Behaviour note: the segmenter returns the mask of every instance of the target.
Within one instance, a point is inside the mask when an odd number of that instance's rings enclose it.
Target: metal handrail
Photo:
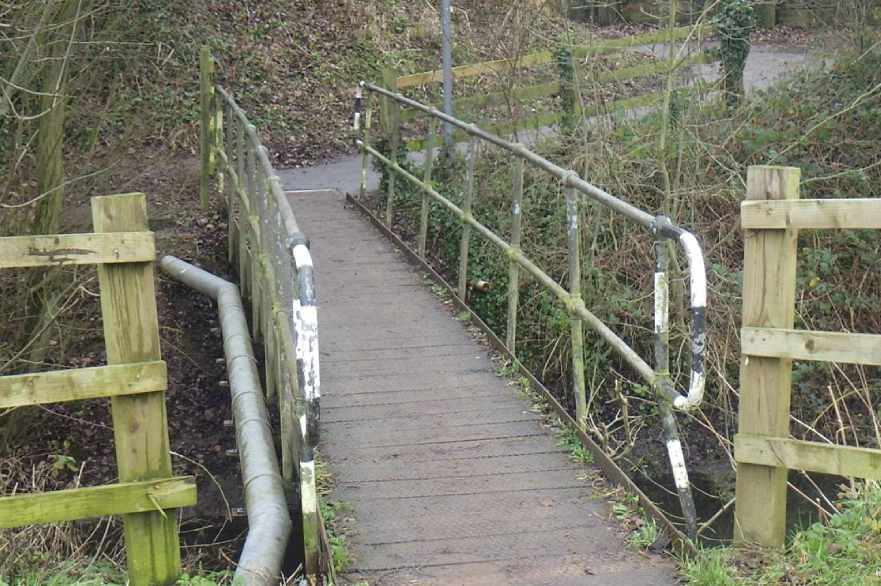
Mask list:
[[[701,403],[705,384],[704,363],[705,338],[706,276],[703,254],[696,237],[688,231],[676,225],[667,216],[650,214],[612,195],[581,178],[576,171],[562,168],[520,144],[506,140],[431,107],[369,82],[361,82],[360,87],[420,110],[438,119],[458,127],[470,135],[496,145],[559,178],[563,186],[581,194],[622,215],[660,238],[676,240],[685,252],[689,270],[690,294],[692,365],[687,392],[683,394],[677,391],[666,376],[660,376],[631,348],[586,308],[580,298],[575,298],[554,280],[506,242],[426,184],[359,139],[356,144],[437,200],[503,250],[514,260],[552,291],[567,307],[569,311],[582,319],[608,342],[645,380],[665,394],[675,408],[682,410],[693,409]]]
[[[205,100],[214,124],[207,140],[209,170],[216,164],[218,171],[218,187],[225,195],[229,220],[230,262],[237,256],[242,293],[250,302],[252,313],[251,327],[255,336],[262,333],[266,350],[266,397],[278,393],[281,427],[282,475],[293,494],[299,494],[305,553],[305,573],[313,578],[320,573],[319,565],[321,534],[315,472],[315,451],[319,442],[320,388],[317,309],[312,257],[308,245],[256,129],[230,93],[212,82],[206,86],[212,95]],[[245,448],[240,445],[240,453],[244,459]]]
[[[515,353],[518,294],[516,285],[519,268],[523,268],[559,299],[570,313],[573,378],[577,425],[586,429],[587,413],[584,362],[583,322],[599,334],[660,396],[659,407],[672,471],[690,538],[696,537],[696,513],[673,409],[690,410],[701,404],[705,384],[704,365],[706,292],[706,278],[703,254],[695,236],[662,215],[653,215],[587,182],[574,171],[562,168],[520,144],[511,142],[394,91],[362,81],[356,92],[354,124],[357,132],[363,123],[363,135],[356,142],[362,152],[361,195],[365,194],[369,155],[374,156],[390,169],[385,222],[391,230],[396,176],[400,175],[423,192],[418,241],[419,256],[424,258],[428,219],[428,196],[440,203],[458,217],[463,226],[460,248],[458,296],[464,304],[467,291],[467,269],[470,232],[472,228],[503,251],[509,257],[508,328],[506,345],[511,354]],[[581,295],[581,262],[578,196],[595,201],[649,230],[656,239],[655,292],[655,369],[584,305]],[[368,144],[371,110],[364,111],[364,89],[385,97],[387,121],[392,129],[391,151],[396,153],[399,142],[399,104],[418,109],[439,120],[464,130],[472,139],[469,151],[464,202],[461,208],[435,190],[430,181],[433,159],[434,127],[429,130],[423,179],[418,178],[399,165],[395,158],[389,158]],[[525,161],[559,178],[565,193],[566,204],[569,276],[568,291],[523,254],[520,244],[522,214],[523,166]],[[512,242],[507,242],[473,217],[472,208],[475,163],[480,139],[515,154],[517,163],[514,174],[512,212]],[[692,361],[688,390],[683,395],[674,388],[669,372],[669,290],[664,240],[676,240],[685,252],[689,269]]]

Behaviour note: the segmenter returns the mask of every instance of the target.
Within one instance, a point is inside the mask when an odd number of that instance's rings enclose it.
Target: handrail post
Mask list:
[[[458,280],[458,295],[462,302],[467,302],[467,275],[471,228],[469,221],[472,217],[472,208],[476,161],[478,154],[478,141],[475,137],[469,144],[465,191],[462,212],[463,210],[462,222],[463,226],[460,244],[460,252]]]
[[[216,93],[212,90],[212,101],[215,112],[214,129],[214,134],[212,142],[212,170],[215,172],[217,184],[217,190],[220,194],[224,192],[224,184],[225,180],[223,171],[217,172],[217,161],[218,157],[216,153],[217,150],[225,150],[224,131],[224,111],[216,97]]]
[[[417,251],[419,257],[425,259],[429,214],[429,202],[428,195],[423,189],[420,213],[420,221],[417,242]],[[423,181],[426,185],[430,184],[433,169],[434,157],[434,146],[436,131],[436,126],[434,122],[430,120],[426,145],[426,153],[423,171]]]
[[[364,99],[366,103],[363,125],[362,138],[363,142],[362,151],[362,159],[359,189],[359,198],[363,201],[366,195],[367,189],[367,183],[370,160],[370,156],[369,152],[365,147],[369,145],[369,137],[372,118],[371,104],[373,95],[369,93]]]
[[[692,493],[678,428],[670,401],[656,385],[656,396],[672,472],[686,526],[686,533],[691,540],[696,539],[697,529],[696,510]],[[668,244],[665,240],[657,240],[654,244],[656,263],[654,282],[654,304],[656,376],[659,384],[670,381],[669,368],[669,309]]]
[[[573,306],[581,301],[581,275],[580,232],[578,208],[578,202],[575,189],[571,187],[565,187],[565,194],[567,218],[568,257],[570,302]],[[576,422],[581,429],[585,431],[587,422],[586,403],[586,393],[584,373],[584,349],[583,326],[582,321],[574,312],[570,310],[573,391],[575,396],[576,412]]]
[[[798,229],[777,229],[745,230],[744,238],[743,327],[792,328],[794,323]],[[741,363],[738,433],[784,438],[789,436],[792,360],[788,358],[745,356]],[[784,544],[786,513],[787,468],[741,463],[737,466],[734,538],[737,542],[757,542],[762,545],[779,547]],[[748,168],[746,199],[751,200],[799,200],[800,168],[759,166]]]
[[[396,166],[399,160],[398,153],[400,145],[400,106],[396,100],[386,99],[387,130],[390,134],[390,158]],[[396,182],[396,174],[393,169],[389,169],[387,184],[387,197],[385,217],[387,226],[391,229],[393,222],[394,205]],[[383,72],[383,81],[390,91],[395,91],[396,77],[395,71],[387,67]]]
[[[512,177],[513,189],[511,241],[510,243],[515,255],[521,253],[522,207],[524,168],[524,160],[518,157],[514,162]],[[515,356],[517,316],[519,300],[519,263],[512,258],[509,262],[508,297],[508,309],[506,335],[506,346],[511,354]]]
[[[210,177],[213,172],[213,155],[214,125],[217,119],[212,114],[211,109],[214,103],[214,64],[209,46],[202,46],[200,53],[200,100],[201,116],[200,137],[201,157],[202,161],[201,172],[200,194],[201,208],[207,209],[209,202],[209,187]]]

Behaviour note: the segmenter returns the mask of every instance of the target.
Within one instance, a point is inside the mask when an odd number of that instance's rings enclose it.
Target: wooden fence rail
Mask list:
[[[747,195],[741,209],[741,219],[744,230],[744,264],[741,387],[738,433],[735,439],[735,458],[737,462],[735,539],[779,547],[784,543],[788,469],[881,480],[881,450],[842,446],[792,439],[789,428],[792,360],[828,361],[869,365],[881,365],[881,335],[793,330],[794,319],[798,229],[831,229],[848,228],[881,229],[881,199],[799,200],[800,169],[785,167],[753,167],[748,170]]]
[[[172,584],[178,579],[181,568],[176,509],[196,504],[196,487],[193,477],[174,477],[172,473],[164,395],[167,384],[166,364],[161,362],[154,276],[155,247],[153,234],[147,231],[146,203],[143,193],[92,198],[94,234],[85,234],[0,238],[0,268],[29,267],[52,267],[80,264],[97,264],[108,366],[0,377],[0,409],[59,402],[110,397],[117,462],[120,483],[110,485],[0,498],[0,527],[13,527],[123,514],[129,578],[131,585]]]
[[[683,27],[597,42],[592,44],[570,46],[567,50],[574,60],[600,55],[621,52],[635,47],[695,39],[701,44],[710,27]],[[478,118],[481,108],[513,102],[526,104],[542,98],[559,95],[563,84],[559,81],[552,81],[456,99],[457,112],[466,111],[465,119]],[[485,75],[510,74],[520,70],[557,64],[559,56],[551,51],[541,51],[510,59],[492,60],[453,68],[454,80],[464,80]],[[597,82],[621,81],[668,74],[683,67],[716,61],[708,53],[701,51],[673,61],[667,60],[654,63],[647,63],[599,72],[592,78]],[[559,123],[564,116],[562,112],[533,107],[534,114],[517,121],[500,123],[489,120],[474,121],[479,126],[499,135],[508,135],[515,129],[536,129]],[[615,112],[653,105],[663,100],[664,92],[650,92],[603,104],[579,105],[571,115],[584,117],[606,112]],[[383,86],[394,91],[422,87],[442,81],[442,70],[435,70],[401,76],[389,71],[383,72]],[[426,117],[426,113],[416,110],[407,110],[401,114],[399,122],[406,122]],[[412,150],[421,150],[425,143],[421,140],[411,140],[406,145]],[[381,119],[386,130],[394,130],[389,124],[395,121],[384,111]],[[459,131],[454,139],[461,140],[467,136]],[[381,107],[388,103],[383,101]]]

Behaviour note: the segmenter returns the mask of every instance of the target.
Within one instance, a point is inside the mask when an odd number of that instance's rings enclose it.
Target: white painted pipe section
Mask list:
[[[270,425],[240,294],[236,285],[172,256],[165,256],[159,261],[162,271],[176,280],[214,299],[218,305],[228,376],[249,528],[235,574],[235,583],[258,586],[276,586],[280,581],[282,565],[292,525]]]

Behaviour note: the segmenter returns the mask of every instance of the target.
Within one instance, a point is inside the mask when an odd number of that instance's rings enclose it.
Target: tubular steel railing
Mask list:
[[[217,171],[218,190],[223,194],[229,217],[228,252],[230,264],[238,268],[242,296],[250,302],[252,335],[262,336],[265,353],[265,398],[277,397],[280,416],[282,475],[291,493],[298,496],[305,551],[305,571],[310,580],[319,574],[321,532],[315,474],[315,452],[319,437],[319,407],[320,389],[317,310],[311,253],[271,163],[267,150],[262,144],[255,128],[231,95],[221,87],[213,85],[211,57],[203,58],[203,125],[208,131],[203,133],[203,189],[213,171]],[[239,452],[244,457],[247,446],[239,446]]]
[[[424,260],[430,197],[454,214],[463,226],[458,273],[458,296],[464,303],[466,294],[469,242],[472,229],[502,250],[509,259],[508,326],[506,344],[512,355],[515,349],[518,296],[516,286],[519,270],[523,269],[559,299],[570,314],[573,378],[577,423],[584,430],[587,421],[584,370],[583,324],[592,329],[647,383],[655,389],[659,399],[669,456],[690,537],[695,535],[694,506],[678,432],[672,410],[689,410],[698,406],[702,399],[705,381],[704,369],[706,278],[703,254],[695,236],[662,215],[652,215],[604,191],[581,178],[577,172],[560,167],[520,144],[511,142],[388,89],[362,81],[356,95],[355,127],[362,135],[356,142],[362,154],[361,196],[365,195],[370,156],[376,159],[389,169],[385,221],[390,229],[395,201],[395,177],[399,176],[417,187],[423,194],[417,240],[418,253]],[[656,368],[652,368],[641,356],[585,306],[581,293],[581,268],[579,198],[597,202],[646,229],[656,238],[655,303]],[[363,102],[376,93],[384,102],[385,125],[391,130],[392,153],[400,142],[400,105],[419,110],[443,123],[457,127],[473,138],[468,149],[467,177],[462,208],[434,189],[430,183],[434,153],[434,123],[430,128],[422,179],[417,177],[369,144],[372,111]],[[568,290],[529,259],[520,248],[524,163],[530,164],[558,178],[565,192],[569,270]],[[510,243],[475,219],[471,210],[474,193],[474,170],[480,141],[488,142],[513,154],[516,162],[513,179],[512,233]],[[668,323],[669,293],[665,247],[667,240],[674,240],[684,251],[689,269],[692,361],[688,390],[682,394],[674,387],[668,368]]]

